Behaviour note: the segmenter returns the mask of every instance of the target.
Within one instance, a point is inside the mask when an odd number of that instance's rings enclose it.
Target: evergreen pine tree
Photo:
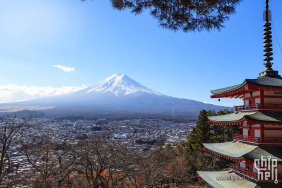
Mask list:
[[[191,31],[198,31],[216,29],[221,29],[225,21],[229,19],[230,15],[234,14],[236,6],[240,3],[241,0],[198,0],[194,1],[188,0],[175,1],[149,0],[111,0],[113,7],[119,10],[129,9],[133,14],[139,14],[146,10],[146,9],[150,11],[151,15],[155,18],[159,20],[160,25],[165,28],[176,31],[179,30],[183,30],[184,32]]]
[[[225,142],[232,141],[233,139],[233,134],[239,134],[240,132],[240,125],[211,125],[212,134],[211,137],[211,142],[217,143],[218,142]],[[229,114],[234,112],[227,109],[224,110],[220,110],[217,114],[218,115],[224,115]]]
[[[205,143],[210,142],[210,126],[208,123],[208,119],[207,117],[208,113],[206,110],[202,110],[199,115],[198,118],[198,120],[195,127],[192,131],[188,138],[187,148],[190,155],[199,155],[199,153],[201,153],[203,148],[203,144],[201,143]]]
[[[203,147],[204,149],[203,143],[216,142],[222,142],[227,139],[234,137],[231,133],[233,133],[236,128],[236,126],[227,127],[228,131],[226,130],[226,126],[218,125],[208,125],[208,116],[224,115],[232,112],[226,110],[222,110],[217,113],[213,110],[205,111],[207,110],[203,110],[199,113],[198,120],[196,125],[193,129],[186,142],[182,142],[177,145],[177,154],[180,155],[185,156],[189,163],[191,168],[190,173],[196,177],[198,170],[213,170],[214,168],[219,169],[226,168],[226,165],[229,164],[229,161],[219,158],[216,156],[203,152]]]

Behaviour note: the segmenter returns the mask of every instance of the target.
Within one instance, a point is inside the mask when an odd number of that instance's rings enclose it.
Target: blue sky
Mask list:
[[[243,0],[230,20],[225,23],[225,28],[219,31],[185,33],[181,31],[175,32],[160,28],[157,21],[146,12],[136,16],[128,11],[117,11],[112,8],[109,0],[98,1],[94,0],[83,2],[76,0],[10,0],[0,2],[0,94],[0,102],[19,100],[25,97],[22,93],[30,92],[30,97],[58,92],[64,93],[84,87],[93,85],[115,73],[123,73],[140,83],[150,88],[166,95],[222,105],[242,104],[241,100],[224,99],[219,102],[215,99],[210,99],[210,90],[229,86],[241,83],[246,78],[256,78],[259,72],[264,70],[263,61],[263,26],[262,13],[264,9],[264,0]],[[282,53],[278,45],[278,41],[282,44],[282,26],[280,18],[282,17],[282,0],[271,0],[270,5],[274,27],[278,40],[273,33],[274,54],[274,69],[282,72]],[[60,65],[75,69],[67,72],[53,66]],[[17,90],[16,94],[11,92]]]

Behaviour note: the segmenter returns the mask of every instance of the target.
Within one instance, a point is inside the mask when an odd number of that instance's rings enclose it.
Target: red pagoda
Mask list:
[[[271,61],[273,60],[272,46],[271,15],[268,4],[270,0],[266,0],[266,9],[264,13],[265,24],[264,25],[264,52],[265,70],[259,73],[258,79],[246,79],[243,83],[233,86],[211,91],[211,98],[238,98],[243,99],[244,105],[240,106],[235,106],[235,113],[219,116],[209,116],[209,125],[240,125],[242,129],[242,134],[238,135],[234,135],[234,141],[222,143],[204,143],[204,151],[229,159],[233,161],[230,165],[230,169],[226,171],[209,172],[205,171],[199,171],[198,173],[201,178],[213,187],[218,188],[251,188],[268,187],[266,188],[282,187],[282,79],[278,72],[273,70]]]

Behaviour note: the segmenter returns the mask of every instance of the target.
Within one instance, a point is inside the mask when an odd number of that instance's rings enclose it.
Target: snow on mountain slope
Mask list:
[[[161,95],[163,95],[146,87],[142,85],[131,79],[131,78],[124,74],[114,74],[114,75],[91,87],[84,89],[85,92],[88,93],[96,92],[101,93],[105,93],[109,92],[115,94],[116,96],[132,94],[134,93],[141,92],[152,94]]]

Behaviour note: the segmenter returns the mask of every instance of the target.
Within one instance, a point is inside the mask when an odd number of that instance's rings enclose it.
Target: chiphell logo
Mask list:
[[[265,159],[262,155],[260,159],[255,159],[254,162],[254,167],[257,171],[258,176],[258,180],[273,180],[276,185],[278,183],[277,172],[277,168],[278,164],[277,163],[277,159],[272,159],[271,156],[269,156],[266,158]]]

